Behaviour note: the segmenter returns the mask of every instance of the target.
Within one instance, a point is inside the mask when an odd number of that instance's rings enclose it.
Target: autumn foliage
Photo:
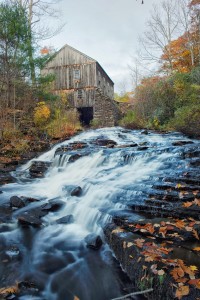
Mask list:
[[[39,102],[36,107],[34,111],[34,119],[35,125],[41,128],[42,127],[46,124],[50,116],[50,111],[49,107],[44,103],[46,102]]]

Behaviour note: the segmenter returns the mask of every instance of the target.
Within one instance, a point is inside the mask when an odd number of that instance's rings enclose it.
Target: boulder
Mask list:
[[[98,139],[93,142],[93,143],[99,146],[113,147],[118,144],[116,143],[118,142],[113,141],[115,140],[105,139]]]
[[[24,214],[18,217],[18,222],[20,225],[27,226],[40,227],[42,224],[42,222],[39,217],[38,217],[33,214],[30,213],[32,212],[28,212],[26,215],[24,212]]]
[[[141,131],[141,134],[148,135],[149,134],[148,130],[144,129],[146,130]]]
[[[59,224],[70,224],[74,222],[74,218],[73,215],[67,215],[63,217],[56,220],[56,223]]]
[[[20,198],[16,196],[12,196],[10,199],[10,206],[16,208],[21,208],[25,206],[25,205],[24,201]]]
[[[1,171],[0,169],[0,185],[2,185],[15,182],[16,180],[14,177],[5,171]]]
[[[84,142],[75,142],[71,143],[67,145],[63,145],[57,148],[55,152],[55,155],[60,155],[65,153],[69,151],[81,149],[88,147],[88,144]]]
[[[149,147],[145,146],[140,146],[139,145],[138,150],[143,151],[147,150]]]
[[[171,145],[176,146],[181,146],[189,144],[193,144],[193,141],[176,141],[171,143],[173,144]]]
[[[77,160],[83,156],[80,154],[73,154],[69,157],[68,162],[73,162]]]
[[[79,197],[82,193],[82,188],[79,186],[75,187],[71,192],[71,196],[75,196]]]
[[[49,167],[50,167],[51,163],[52,162],[37,161],[33,161],[32,164],[29,169],[29,173],[31,178],[40,178],[44,177],[45,174]]]
[[[51,199],[53,200],[49,200],[48,203],[43,204],[40,208],[42,211],[48,211],[46,212],[52,211],[56,211],[60,209],[64,204],[64,202],[58,199]]]
[[[101,238],[100,236],[93,233],[90,234],[85,237],[85,241],[87,245],[87,247],[93,250],[99,250],[101,247],[103,243]]]

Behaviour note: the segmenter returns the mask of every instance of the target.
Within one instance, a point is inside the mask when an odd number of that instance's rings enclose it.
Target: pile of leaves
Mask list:
[[[168,274],[171,278],[170,283],[173,290],[175,290],[175,297],[179,299],[190,294],[192,288],[200,289],[200,276],[198,268],[196,265],[189,265],[181,259],[176,258],[173,253],[174,249],[181,246],[186,241],[192,241],[196,246],[190,249],[194,255],[197,255],[197,261],[199,256],[200,246],[199,237],[200,221],[197,221],[192,218],[182,219],[177,219],[169,218],[162,221],[161,220],[156,223],[144,221],[142,220],[137,223],[127,223],[123,226],[112,231],[112,233],[123,232],[128,231],[143,237],[141,238],[136,238],[131,241],[127,242],[124,241],[123,246],[124,250],[132,247],[138,249],[138,254],[137,263],[142,264],[142,268],[144,271],[144,276],[139,280],[143,281],[147,279],[150,274],[157,276],[160,282],[162,283]],[[129,255],[130,259],[134,259],[135,253],[133,255]]]

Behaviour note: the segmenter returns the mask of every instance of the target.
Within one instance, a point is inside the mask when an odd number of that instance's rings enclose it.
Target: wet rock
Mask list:
[[[20,251],[18,247],[16,246],[12,246],[10,247],[7,249],[6,249],[5,253],[10,259],[14,259],[19,258],[20,254]]]
[[[148,130],[144,130],[140,132],[142,133],[140,134],[148,135],[149,134]]]
[[[51,165],[51,162],[37,161],[33,161],[31,167],[29,169],[29,173],[31,178],[40,178],[44,177],[45,174],[48,169]]]
[[[145,146],[140,146],[139,145],[138,150],[143,151],[147,150],[149,147]]]
[[[23,214],[18,217],[18,223],[23,226],[27,226],[40,227],[42,224],[42,222],[39,217],[36,216],[32,213],[34,212],[28,212]]]
[[[20,198],[16,196],[12,196],[10,199],[10,206],[16,208],[21,208],[25,206],[25,205],[24,201]]]
[[[79,197],[82,193],[82,188],[79,186],[78,186],[71,191],[71,196],[75,196]]]
[[[21,198],[25,204],[25,205],[35,202],[39,202],[42,200],[30,197],[27,197],[21,196]]]
[[[12,209],[9,204],[7,205],[1,205],[0,208],[0,223],[6,223],[11,221],[12,215],[12,211],[13,213]]]
[[[189,144],[193,144],[193,141],[176,141],[171,143],[173,144],[171,145],[176,146],[183,146]]]
[[[132,147],[136,147],[139,145],[136,143],[131,143],[133,144],[118,145],[114,148],[125,148]]]
[[[72,215],[66,215],[68,216],[63,216],[65,217],[60,218],[57,220],[56,221],[57,224],[70,224],[74,222],[74,216]]]
[[[81,149],[83,149],[89,146],[88,145],[88,144],[84,142],[75,142],[71,143],[67,145],[63,145],[57,148],[55,152],[55,155],[60,155],[65,153],[69,151]]]
[[[93,250],[99,250],[101,247],[103,243],[101,237],[98,235],[91,233],[93,234],[90,234],[85,237],[85,241],[87,245],[87,247]]]
[[[117,145],[117,142],[113,141],[115,140],[105,139],[98,139],[93,142],[93,143],[99,146],[113,147]]]
[[[2,194],[4,192],[0,190],[0,194]]]
[[[58,199],[51,199],[53,200],[49,200],[49,202],[44,204],[40,207],[42,211],[48,211],[46,212],[52,211],[56,211],[60,209],[64,204],[64,202]]]
[[[35,283],[27,281],[22,281],[18,283],[18,287],[20,290],[20,292],[26,291],[27,290],[31,290],[29,289],[34,290],[36,290],[37,292],[38,289]]]
[[[15,178],[5,171],[0,170],[0,185],[2,185],[10,183],[14,183],[16,180]]]
[[[38,265],[37,263],[37,268],[41,271],[45,273],[50,274],[54,273],[58,271],[66,266],[66,261],[61,257],[56,257],[56,255],[54,254],[44,254],[41,261]]]
[[[193,150],[183,153],[183,158],[195,158],[195,157],[199,158],[200,154],[200,150]]]
[[[68,160],[68,162],[73,162],[77,160],[83,156],[80,154],[73,154],[73,156],[72,154]]]

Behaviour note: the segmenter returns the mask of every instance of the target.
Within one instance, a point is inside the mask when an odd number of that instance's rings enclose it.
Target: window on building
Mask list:
[[[74,69],[74,79],[76,80],[80,80],[80,69]]]
[[[82,96],[82,90],[78,90],[78,99],[82,99],[83,94]]]

